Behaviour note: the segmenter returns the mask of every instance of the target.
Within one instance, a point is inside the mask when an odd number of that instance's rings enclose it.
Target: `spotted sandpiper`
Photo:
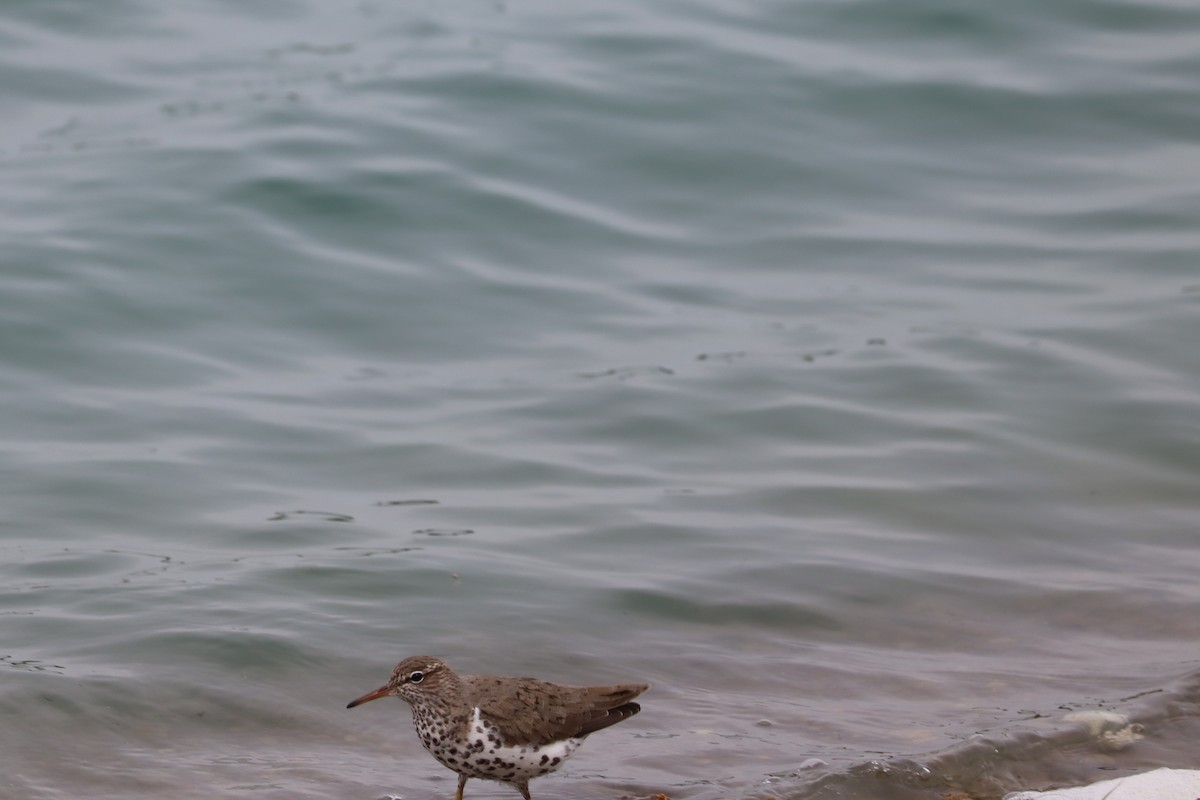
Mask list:
[[[528,677],[456,674],[444,661],[430,656],[413,656],[398,663],[387,684],[348,703],[348,709],[391,694],[407,702],[412,708],[414,725],[423,745],[439,762],[460,775],[455,800],[463,800],[463,790],[470,777],[510,783],[528,800],[530,779],[556,771],[588,735],[639,713],[641,705],[631,701],[650,687],[644,684],[581,687],[556,684]]]

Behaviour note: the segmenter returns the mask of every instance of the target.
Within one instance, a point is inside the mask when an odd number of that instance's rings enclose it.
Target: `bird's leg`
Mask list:
[[[525,800],[531,800],[528,784],[528,780],[525,781],[513,782],[513,784],[520,792]]]
[[[460,774],[458,784],[455,800],[463,800],[463,792],[468,779],[466,775]]]

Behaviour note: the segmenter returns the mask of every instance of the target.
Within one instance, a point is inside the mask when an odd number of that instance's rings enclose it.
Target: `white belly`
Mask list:
[[[469,777],[502,781],[523,781],[555,771],[572,755],[582,742],[583,738],[573,738],[539,745],[505,746],[501,744],[498,732],[484,721],[477,707],[471,721],[467,742],[456,742],[453,747],[425,745],[432,754],[447,767]]]

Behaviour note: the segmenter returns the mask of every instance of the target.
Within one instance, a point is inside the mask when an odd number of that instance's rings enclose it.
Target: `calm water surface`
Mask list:
[[[0,16],[5,102],[0,179],[0,795],[17,798],[424,800],[451,796],[455,777],[423,753],[398,702],[344,709],[406,654],[437,653],[462,670],[530,674],[569,682],[650,681],[642,715],[592,739],[563,772],[533,785],[539,797],[938,798],[956,788],[978,798],[1160,766],[1195,767],[1200,727],[1200,91],[1200,7],[1178,2],[573,2],[206,2],[187,4],[10,2]],[[515,797],[507,786],[472,783],[474,800]],[[1093,731],[1072,712],[1109,712]]]

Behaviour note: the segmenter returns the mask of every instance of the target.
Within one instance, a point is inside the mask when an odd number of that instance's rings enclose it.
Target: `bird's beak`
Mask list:
[[[384,697],[389,694],[390,686],[384,685],[377,689],[361,696],[350,702],[346,708],[353,708],[364,703]]]

